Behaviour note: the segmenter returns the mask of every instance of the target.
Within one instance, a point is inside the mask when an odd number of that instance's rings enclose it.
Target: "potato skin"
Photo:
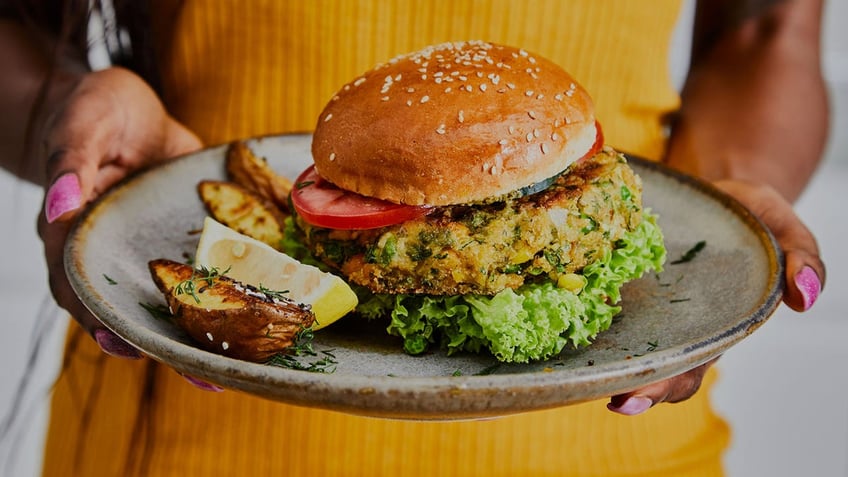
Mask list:
[[[249,236],[265,243],[279,250],[284,236],[283,232],[285,216],[273,202],[242,186],[232,182],[208,180],[198,182],[197,191],[209,214],[219,222],[240,233]]]
[[[256,362],[265,362],[277,353],[286,353],[288,348],[293,345],[298,333],[303,329],[312,325],[315,318],[308,305],[301,305],[286,299],[278,299],[225,276],[215,276],[210,287],[202,273],[195,271],[191,266],[166,259],[157,259],[149,262],[150,273],[159,290],[163,293],[177,325],[185,331],[204,350],[238,359]],[[177,292],[177,287],[188,280],[194,280],[196,289],[195,295]]]
[[[233,141],[228,147],[225,164],[227,175],[230,180],[271,201],[282,211],[289,211],[288,197],[292,188],[292,183],[290,179],[279,175],[272,170],[264,159],[257,156],[252,152],[244,141]]]

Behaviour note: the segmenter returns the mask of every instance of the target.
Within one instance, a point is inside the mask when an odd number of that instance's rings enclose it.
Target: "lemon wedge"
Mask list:
[[[304,264],[264,243],[229,228],[210,217],[206,217],[195,256],[195,266],[216,267],[221,270],[229,269],[226,274],[236,280],[257,287],[278,291],[287,291],[286,296],[298,303],[310,304],[316,317],[315,330],[326,327],[354,309],[358,302],[357,297],[349,286],[340,278],[332,274],[324,272],[313,266]]]

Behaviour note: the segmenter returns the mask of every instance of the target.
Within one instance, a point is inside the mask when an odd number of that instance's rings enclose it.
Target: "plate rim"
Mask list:
[[[461,396],[481,393],[508,397],[515,392],[515,380],[520,376],[522,385],[545,395],[561,393],[577,385],[603,380],[613,380],[636,376],[663,378],[685,371],[716,357],[749,335],[766,321],[781,303],[784,284],[783,254],[775,237],[762,221],[735,199],[707,182],[673,169],[665,164],[625,153],[628,161],[642,168],[649,169],[699,191],[738,217],[758,239],[767,256],[769,272],[764,293],[746,316],[740,316],[735,325],[719,330],[705,340],[664,348],[625,363],[619,361],[547,373],[534,373],[448,376],[381,376],[313,373],[238,360],[209,352],[163,335],[144,327],[132,330],[144,338],[131,343],[146,355],[170,367],[219,384],[222,375],[241,386],[240,390],[250,392],[258,385],[279,383],[291,388],[286,392],[271,396],[259,392],[260,397],[301,405],[364,415],[411,419],[461,419],[501,415],[560,406],[609,396],[609,386],[600,388],[598,393],[577,399],[549,397],[542,404],[514,409],[509,405],[493,405],[489,399],[485,406],[470,406],[459,408],[449,405],[427,406],[423,403],[413,403],[406,408],[383,409],[377,396],[412,394],[418,400],[430,396],[447,395],[447,401],[469,401]],[[228,142],[207,147],[139,170],[124,178],[88,205],[75,220],[65,245],[64,266],[71,286],[86,308],[108,328],[126,340],[131,320],[123,318],[93,296],[92,281],[78,257],[82,252],[85,235],[101,212],[131,185],[181,162],[195,159],[199,156],[220,154],[228,146]],[[314,392],[315,387],[332,389],[343,399],[314,402],[304,397],[306,391]],[[286,141],[288,137],[309,137],[308,133],[262,135],[238,140],[246,142],[267,139]],[[355,400],[355,404],[342,398],[354,394],[375,398],[372,406],[362,399]],[[171,352],[165,353],[150,349],[163,339],[168,341],[159,346],[171,345]],[[200,357],[219,365],[208,367]]]

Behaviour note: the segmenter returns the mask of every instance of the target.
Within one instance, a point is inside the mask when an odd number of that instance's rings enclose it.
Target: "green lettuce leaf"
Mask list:
[[[359,298],[358,313],[368,318],[390,317],[387,333],[404,338],[404,351],[410,354],[419,354],[436,345],[451,354],[461,351],[476,352],[487,350],[502,362],[526,362],[546,359],[556,355],[569,343],[575,347],[587,346],[600,332],[609,328],[615,315],[619,313],[620,289],[626,282],[640,277],[650,270],[661,271],[666,255],[662,234],[656,223],[656,216],[645,210],[640,225],[617,242],[615,248],[582,270],[588,284],[578,294],[548,282],[526,285],[516,290],[507,289],[494,296],[468,295],[455,296],[397,295],[374,294],[363,287],[353,286]],[[306,263],[322,266],[297,239],[299,235],[289,217],[286,222],[284,249],[288,254]]]
[[[358,290],[360,301],[357,311],[367,317],[391,316],[387,331],[404,339],[404,350],[411,354],[420,354],[432,346],[444,348],[450,354],[460,351],[478,352],[487,349],[502,362],[524,362],[547,359],[557,354],[569,343],[575,347],[588,345],[600,332],[609,328],[615,315],[619,313],[620,289],[626,282],[640,277],[649,270],[661,271],[666,254],[662,236],[654,215],[646,210],[639,226],[616,243],[616,247],[582,271],[588,283],[578,294],[558,287],[549,282],[524,286],[516,290],[505,290],[494,296],[469,295],[445,297],[406,295],[374,295],[363,289]]]

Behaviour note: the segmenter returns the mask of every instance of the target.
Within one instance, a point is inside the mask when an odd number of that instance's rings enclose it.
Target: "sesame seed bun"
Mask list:
[[[318,174],[341,188],[396,203],[438,206],[476,202],[502,195],[547,179],[561,172],[591,149],[597,137],[593,103],[587,92],[562,68],[543,58],[512,47],[475,41],[442,44],[396,58],[367,72],[342,88],[320,114],[311,147]]]

